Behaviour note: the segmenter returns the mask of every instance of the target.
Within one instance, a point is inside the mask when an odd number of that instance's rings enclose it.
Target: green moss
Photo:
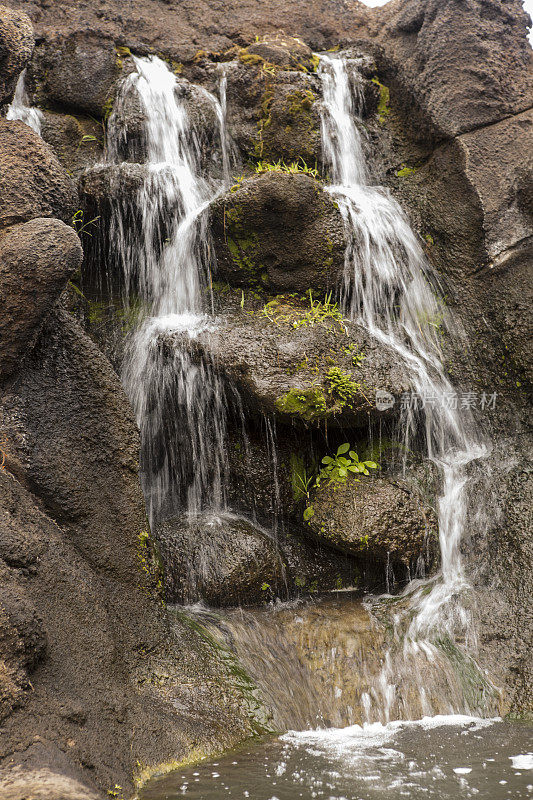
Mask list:
[[[320,62],[320,58],[317,54],[313,54],[310,59],[311,66],[313,72],[317,72]]]
[[[295,415],[309,422],[325,419],[329,414],[325,395],[323,390],[317,387],[313,387],[304,390],[292,389],[276,400],[275,406],[280,412]]]
[[[397,177],[406,177],[416,172],[416,170],[417,169],[405,166],[396,172]]]
[[[372,81],[372,82],[379,87],[380,95],[378,103],[378,110],[379,121],[382,125],[390,112],[390,93],[389,88],[380,82],[376,76]]]

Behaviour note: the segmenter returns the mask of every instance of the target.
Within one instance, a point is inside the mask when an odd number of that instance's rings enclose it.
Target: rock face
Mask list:
[[[198,518],[190,523],[182,517],[165,521],[158,529],[157,536],[166,566],[166,593],[169,601],[189,604],[202,600],[210,606],[230,606],[242,604],[261,604],[272,595],[283,596],[285,568],[275,539],[243,518],[215,514]]]
[[[533,89],[531,70],[531,48],[525,35],[528,16],[519,0],[502,4],[493,0],[487,2],[473,1],[459,5],[453,0],[397,0],[374,13],[370,25],[382,48],[386,64],[386,82],[390,81],[402,96],[400,101],[406,112],[415,103],[419,113],[426,115],[437,138],[452,137],[496,122],[507,116],[530,109]]]
[[[238,390],[245,405],[250,411],[275,416],[281,422],[297,424],[302,427],[324,425],[348,427],[366,426],[370,415],[376,420],[390,418],[391,410],[381,411],[375,405],[376,391],[380,390],[397,396],[408,390],[409,380],[393,354],[371,337],[360,327],[344,319],[335,304],[328,305],[318,301],[281,295],[263,304],[251,298],[240,309],[239,296],[223,290],[221,296],[226,315],[219,317],[218,326],[202,333],[186,343],[192,354],[213,364]],[[163,337],[162,346],[172,353],[177,344],[183,345],[183,338]]]
[[[240,51],[237,59],[224,65],[227,81],[227,121],[229,133],[245,158],[266,160],[272,162],[283,160],[287,162],[304,160],[311,168],[321,161],[320,112],[319,82],[315,75],[307,73],[303,64],[297,69],[290,48],[281,47],[276,43],[259,43]],[[269,53],[274,58],[287,63],[280,67],[264,59]],[[266,54],[263,58],[258,51]]]
[[[139,0],[126,8],[121,0],[106,0],[105,9],[97,8],[91,0],[84,0],[73,8],[69,0],[58,0],[53,9],[48,6],[46,0],[11,0],[11,6],[28,11],[38,36],[47,36],[58,29],[63,35],[82,30],[97,30],[105,37],[130,46],[134,52],[142,52],[148,49],[161,52],[178,61],[191,60],[200,49],[216,52],[225,50],[235,44],[245,46],[254,42],[257,34],[276,33],[282,30],[295,32],[316,50],[334,46],[361,22],[366,19],[367,9],[355,0],[339,0],[326,8],[320,0],[312,0],[308,3],[288,5],[284,0],[258,4],[255,0],[232,0],[222,7],[214,6],[207,0],[201,0],[189,9],[185,16],[179,0],[170,0],[154,5],[153,0]]]
[[[0,301],[3,311],[0,323],[0,383],[18,367],[24,355],[34,344],[45,315],[51,310],[68,279],[81,266],[82,250],[79,239],[74,230],[58,220],[52,219],[37,219],[9,228],[0,235]]]
[[[26,14],[1,5],[0,12],[0,106],[11,101],[19,75],[32,55],[34,45],[33,32],[30,20]]]
[[[360,476],[357,482],[353,477],[344,484],[335,483],[321,487],[312,499],[313,516],[309,519],[310,530],[318,537],[328,543],[355,555],[363,556],[381,563],[388,560],[391,567],[404,567],[412,575],[416,574],[419,558],[425,566],[430,567],[438,550],[438,540],[434,513],[423,506],[409,490],[381,478]]]
[[[61,36],[53,37],[40,45],[37,49],[29,71],[28,78],[40,103],[61,109],[74,109],[101,119],[111,105],[115,85],[122,68],[122,62],[112,40],[103,38],[98,33],[82,32],[65,37]]]
[[[212,209],[212,226],[217,262],[217,276],[237,285],[304,292],[310,289],[324,291],[335,288],[343,269],[345,246],[342,217],[331,196],[323,190],[319,182],[305,174],[285,174],[281,172],[268,172],[242,182],[217,202]]]
[[[70,221],[76,209],[76,192],[73,184],[51,150],[38,135],[22,122],[0,120],[0,227],[26,221],[38,217],[58,217],[66,222]]]

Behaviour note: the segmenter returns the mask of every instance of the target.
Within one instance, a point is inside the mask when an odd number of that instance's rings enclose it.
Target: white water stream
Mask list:
[[[362,96],[360,80],[350,61],[341,57],[322,56],[319,70],[324,96],[322,139],[332,181],[329,191],[339,204],[349,239],[344,271],[344,302],[346,313],[363,325],[373,336],[395,351],[410,372],[414,395],[425,406],[421,415],[408,404],[401,414],[406,446],[423,428],[428,456],[442,473],[442,493],[438,502],[438,514],[441,560],[440,574],[429,583],[414,580],[403,593],[409,601],[394,621],[398,630],[402,629],[402,664],[387,655],[382,673],[371,697],[366,698],[369,720],[390,718],[400,673],[413,671],[420,654],[437,661],[434,639],[446,636],[452,641],[457,637],[464,641],[472,640],[470,616],[461,603],[461,595],[468,587],[461,559],[460,545],[467,523],[469,496],[469,464],[488,455],[488,450],[478,437],[470,408],[460,408],[453,402],[454,390],[445,375],[437,329],[446,318],[441,302],[430,286],[428,265],[421,246],[401,208],[386,189],[371,185],[365,158],[361,128]],[[430,709],[426,698],[420,695],[421,710],[426,714]]]
[[[148,314],[129,341],[123,366],[123,381],[138,420],[143,446],[143,482],[151,524],[157,523],[160,512],[185,508],[189,513],[222,508],[226,460],[224,440],[227,405],[222,383],[208,364],[194,362],[185,343],[214,323],[203,311],[209,279],[208,241],[204,212],[225,183],[206,178],[201,171],[201,137],[192,124],[176,77],[158,57],[134,58],[135,70],[125,81],[108,126],[107,161],[118,163],[127,137],[124,108],[132,99],[143,111],[143,144],[147,174],[134,202],[140,213],[140,229],[131,229],[125,223],[119,208],[112,223],[113,245],[121,252],[126,292],[137,291]],[[229,151],[225,123],[225,74],[221,76],[221,101],[202,89],[203,98],[212,104],[219,127],[220,147],[224,179],[229,178]],[[183,334],[184,347],[162,356],[158,336],[168,332]],[[164,240],[161,233],[164,219],[168,223]],[[168,414],[169,402],[175,410],[174,416]]]
[[[429,582],[413,581],[399,598],[379,598],[372,608],[380,613],[380,604],[394,603],[384,614],[393,617],[394,645],[384,656],[382,669],[361,700],[368,723],[439,713],[483,713],[484,694],[489,685],[482,682],[473,707],[464,697],[442,648],[443,639],[465,671],[475,672],[475,664],[456,646],[472,639],[470,616],[461,599],[468,587],[461,560],[460,545],[471,507],[469,472],[473,462],[487,455],[487,448],[477,439],[472,411],[449,402],[455,391],[444,374],[437,326],[446,318],[441,302],[430,286],[428,263],[403,211],[386,190],[371,183],[360,126],[362,83],[349,59],[322,56],[319,69],[324,101],[321,139],[333,185],[328,187],[343,215],[349,242],[346,253],[343,293],[344,310],[397,355],[410,371],[414,394],[426,400],[423,413],[406,407],[401,420],[406,446],[423,430],[428,456],[443,476],[438,508],[442,571]],[[225,441],[229,397],[212,365],[193,357],[189,345],[197,334],[215,323],[204,311],[209,283],[209,241],[204,211],[230,179],[230,146],[225,123],[227,73],[221,70],[219,99],[202,90],[218,119],[222,181],[207,178],[201,168],[201,132],[194,129],[175,76],[158,57],[134,58],[135,71],[126,79],[108,124],[107,163],[119,163],[128,136],[126,108],[131,101],[143,110],[142,146],[147,174],[134,200],[139,224],[129,227],[119,207],[112,222],[112,241],[123,265],[127,300],[132,305],[136,291],[146,312],[129,341],[124,362],[123,379],[141,429],[143,482],[151,523],[178,511],[194,514],[225,509],[225,488],[228,468]],[[172,346],[172,352],[162,352],[161,333],[180,333],[184,346]]]
[[[26,70],[23,70],[19,77],[15,90],[13,100],[8,109],[6,116],[6,120],[19,120],[23,122],[33,129],[37,134],[41,135],[41,130],[42,114],[41,110],[31,106],[25,85]]]

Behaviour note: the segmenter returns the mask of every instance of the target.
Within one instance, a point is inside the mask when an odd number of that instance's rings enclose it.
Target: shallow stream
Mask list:
[[[171,800],[184,797],[190,800],[219,800],[224,797],[251,798],[255,800],[309,800],[316,798],[331,800],[394,800],[398,798],[475,798],[479,800],[519,800],[533,797],[533,727],[526,725],[461,716],[441,716],[410,722],[396,722],[288,733],[279,738],[233,752],[224,756],[152,781],[141,794],[142,800]]]

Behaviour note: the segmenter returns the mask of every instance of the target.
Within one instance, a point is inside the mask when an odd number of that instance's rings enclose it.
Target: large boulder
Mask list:
[[[73,109],[98,118],[104,117],[110,110],[114,94],[115,85],[123,66],[121,58],[112,40],[106,38],[95,32],[84,31],[75,33],[69,36],[55,36],[39,44],[36,49],[28,73],[28,79],[39,105],[49,106],[61,109]]]
[[[244,294],[244,306],[240,308],[241,292],[222,291],[224,314],[218,317],[217,325],[201,332],[190,339],[187,334],[165,334],[161,340],[161,346],[171,358],[176,346],[188,347],[193,357],[210,363],[236,387],[249,411],[273,416],[286,423],[293,423],[300,426],[366,427],[371,416],[374,421],[390,418],[399,408],[399,402],[386,408],[376,407],[376,392],[398,396],[410,388],[409,378],[394,353],[372,338],[361,326],[344,319],[337,306],[303,297],[278,296],[264,304]]]
[[[259,43],[239,52],[239,58],[224,65],[227,78],[227,122],[229,134],[238,147],[244,159],[257,159],[273,162],[280,160],[287,162],[304,160],[308,165],[314,167],[321,161],[320,108],[320,83],[316,76],[289,66],[277,67],[264,60],[256,51],[266,54],[274,49],[272,45]],[[288,50],[275,46],[276,52],[270,52],[273,58],[285,53],[287,62],[292,60]]]
[[[406,487],[386,479],[361,475],[358,479],[349,477],[346,483],[332,482],[321,486],[311,500],[312,515],[308,519],[309,531],[327,544],[372,562],[377,562],[391,568],[398,568],[397,578],[403,581],[419,573],[422,565],[422,574],[434,565],[438,546],[437,526],[434,512]]]
[[[259,605],[268,603],[277,598],[283,600],[305,593],[325,592],[359,585],[360,573],[354,559],[297,533],[292,525],[291,531],[281,530],[278,526],[268,529],[244,517],[228,512],[217,512],[191,517],[183,516],[169,518],[159,525],[156,533],[160,550],[165,566],[165,586],[168,601],[190,604],[200,601],[214,607]]]
[[[501,3],[496,0],[472,0],[459,4],[454,0],[396,0],[371,14],[371,28],[382,49],[382,69],[386,82],[391,83],[399,105],[407,112],[421,114],[433,129],[436,138],[451,137],[491,124],[530,107],[533,88],[531,68],[531,47],[527,41],[526,28],[529,19],[520,0]],[[428,127],[418,124],[413,132],[414,136],[428,133]]]
[[[345,247],[344,226],[340,212],[333,199],[313,177],[302,173],[267,172],[243,181],[212,205],[212,230],[217,262],[217,276],[236,285],[305,292],[309,289],[325,291],[336,286],[343,272]]]
[[[2,307],[0,322],[0,382],[18,368],[23,357],[32,347],[40,330],[43,320],[58,298],[68,279],[81,265],[83,255],[79,238],[73,229],[56,219],[36,219],[9,228],[0,234],[0,303]]]
[[[34,43],[33,31],[30,19],[24,12],[0,5],[0,106],[11,101],[18,78],[32,54]]]
[[[257,604],[270,599],[272,595],[283,596],[285,568],[275,538],[245,519],[231,515],[215,513],[190,519],[184,516],[167,520],[158,527],[157,536],[165,566],[167,600],[188,604],[202,601],[212,606],[224,606]]]
[[[20,121],[7,121],[0,119],[0,227],[30,220],[37,217],[56,217],[68,223],[76,210],[77,198],[74,185],[52,151],[34,131]]]

